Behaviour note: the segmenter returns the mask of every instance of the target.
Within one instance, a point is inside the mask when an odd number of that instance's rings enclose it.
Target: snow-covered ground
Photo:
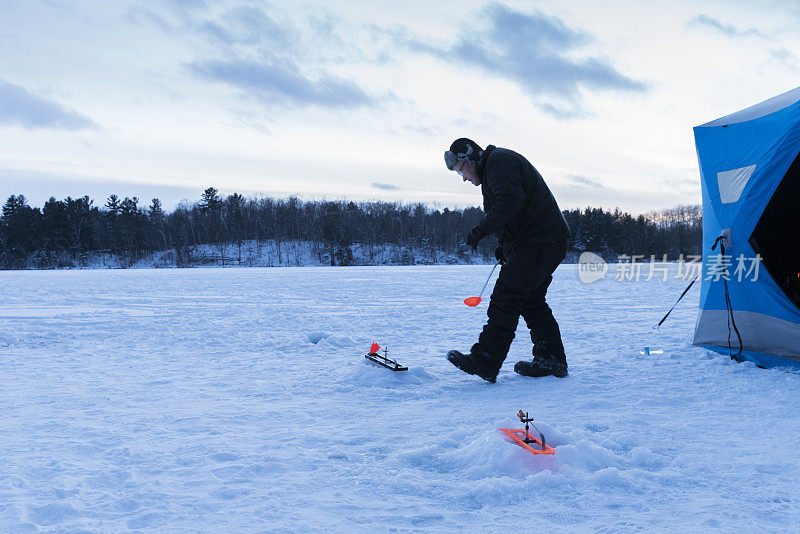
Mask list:
[[[579,283],[574,264],[558,269],[548,297],[563,330],[570,366],[569,378],[530,379],[513,374],[513,362],[529,357],[530,340],[522,327],[495,385],[457,371],[443,358],[448,348],[469,349],[484,322],[486,303],[471,310],[461,300],[478,292],[491,266],[469,266],[0,272],[0,532],[64,531],[223,532],[542,531],[546,532],[707,531],[791,531],[800,523],[800,463],[798,457],[800,374],[740,364],[690,345],[697,301],[695,287],[658,332],[651,328],[686,285],[680,279],[623,282],[607,279],[591,285]],[[498,427],[518,427],[517,410],[528,410],[557,452],[551,457],[536,457],[503,439]],[[399,374],[369,365],[363,357],[374,340],[411,370]],[[645,346],[665,351],[655,356],[639,354]]]

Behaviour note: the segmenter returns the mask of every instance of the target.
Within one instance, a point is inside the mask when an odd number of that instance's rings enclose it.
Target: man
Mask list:
[[[536,377],[547,376],[566,377],[567,364],[559,327],[545,298],[554,271],[565,257],[569,228],[552,194],[541,176],[526,158],[514,151],[490,145],[484,150],[471,139],[461,138],[454,141],[445,155],[446,166],[482,190],[485,216],[468,234],[467,243],[476,250],[480,240],[490,234],[496,234],[500,243],[494,254],[502,266],[487,310],[488,322],[468,355],[452,349],[448,354],[447,359],[461,370],[494,383],[514,337],[520,314],[531,331],[533,361],[519,361],[513,370],[521,375]]]

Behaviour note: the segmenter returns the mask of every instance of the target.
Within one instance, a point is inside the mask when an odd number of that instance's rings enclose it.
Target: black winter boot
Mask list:
[[[567,364],[565,355],[559,350],[546,341],[538,341],[533,348],[533,362],[521,361],[516,363],[514,370],[517,373],[524,376],[535,377],[554,376],[562,378],[567,376]]]
[[[448,351],[447,358],[453,365],[466,373],[476,375],[491,383],[495,383],[499,369],[492,360],[489,354],[484,351],[476,344],[472,348],[470,353],[466,355],[456,350]]]

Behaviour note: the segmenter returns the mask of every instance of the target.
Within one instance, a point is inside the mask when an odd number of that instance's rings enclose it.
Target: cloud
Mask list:
[[[31,129],[51,128],[56,129],[76,130],[96,128],[96,124],[86,117],[59,104],[37,96],[23,87],[0,80],[0,124],[18,125]]]
[[[695,188],[699,183],[699,177],[687,177],[685,178],[665,179],[660,182],[664,185],[669,188],[682,188],[684,189],[688,186]]]
[[[208,6],[206,0],[164,0],[163,3],[177,12],[184,13],[207,9]]]
[[[370,185],[374,188],[385,190],[400,190],[397,186],[390,184],[374,182]]]
[[[588,178],[584,176],[576,175],[569,175],[568,177],[574,184],[593,187],[594,188],[604,188],[605,186],[600,182],[596,180]]]
[[[142,25],[149,24],[168,34],[172,34],[176,31],[171,24],[163,17],[150,9],[138,7],[132,7],[126,12],[125,17],[126,20],[132,23]]]
[[[584,117],[586,114],[580,107],[569,103],[565,106],[552,104],[547,102],[542,102],[535,105],[544,112],[558,119],[564,120]]]
[[[528,13],[517,11],[500,4],[491,4],[480,15],[488,24],[469,24],[470,32],[464,32],[455,44],[448,46],[422,40],[411,35],[406,28],[394,28],[387,32],[395,42],[412,52],[431,55],[443,61],[477,68],[488,74],[514,81],[531,97],[543,111],[559,118],[573,118],[584,114],[581,104],[583,90],[602,90],[632,92],[643,92],[648,88],[644,82],[635,80],[621,73],[606,59],[599,57],[576,58],[575,53],[593,40],[588,33],[570,28],[561,20],[538,11]]]
[[[771,57],[776,60],[781,62],[790,67],[797,68],[798,64],[798,58],[792,52],[785,48],[780,48],[776,49],[770,49],[768,52]]]
[[[693,18],[688,25],[694,27],[705,27],[713,29],[731,38],[735,38],[751,36],[766,37],[764,33],[754,28],[741,29],[731,24],[724,23],[719,20],[705,14],[701,14]]]
[[[299,35],[287,21],[278,21],[263,10],[253,6],[238,6],[227,10],[215,20],[207,20],[197,23],[196,31],[200,34],[208,37],[225,45],[242,45],[267,46],[272,52],[276,53],[281,50],[287,51],[292,49],[299,39]]]
[[[196,24],[197,16],[208,9],[207,3],[203,0],[163,0],[152,5],[152,9],[141,5],[136,5],[128,8],[124,16],[125,20],[135,24],[144,25],[149,24],[169,35],[173,35]]]
[[[201,80],[221,83],[239,90],[240,94],[263,103],[291,106],[318,106],[330,108],[349,108],[374,104],[377,100],[355,82],[336,75],[330,70],[332,49],[338,36],[333,17],[314,12],[309,23],[299,24],[293,18],[297,13],[272,7],[268,9],[255,5],[236,5],[212,13],[205,2],[198,0],[171,0],[168,8],[162,8],[158,13],[142,9],[128,11],[128,19],[137,23],[148,23],[168,33],[179,33],[196,42],[196,58],[184,64],[192,75]],[[320,46],[317,33],[324,36],[325,45]],[[313,30],[314,35],[308,36],[308,27]]]
[[[247,94],[267,102],[300,105],[318,105],[328,107],[354,107],[373,103],[373,99],[352,82],[330,75],[323,75],[316,79],[307,78],[292,60],[275,58],[276,60],[259,62],[246,60],[210,61],[200,62],[189,65],[190,70],[197,76],[203,79],[220,82],[236,88]]]
[[[443,61],[476,68],[491,76],[510,80],[518,84],[545,113],[561,119],[580,117],[586,114],[581,104],[583,92],[598,90],[642,92],[647,85],[621,73],[606,59],[596,56],[580,57],[579,50],[592,42],[592,37],[586,32],[569,27],[561,20],[538,11],[520,12],[500,4],[491,4],[473,16],[477,19],[454,43],[446,44],[418,38],[405,26],[383,28],[373,25],[360,26],[375,35],[388,36],[391,42],[390,48],[381,47],[365,52],[356,44],[352,34],[357,30],[326,9],[305,13],[303,22],[297,19],[297,12],[250,4],[230,7],[217,12],[193,10],[182,19],[182,30],[212,50],[190,64],[192,72],[203,79],[226,83],[267,102],[280,102],[297,105],[351,106],[375,103],[375,99],[354,81],[335,76],[330,65],[363,61],[385,62],[397,56],[397,48],[438,58]],[[163,29],[168,26],[159,17],[140,15]]]

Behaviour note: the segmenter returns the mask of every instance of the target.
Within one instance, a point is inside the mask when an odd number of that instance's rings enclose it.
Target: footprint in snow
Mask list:
[[[230,462],[239,460],[241,458],[239,455],[232,453],[216,453],[209,456],[214,460],[218,462]]]
[[[19,345],[20,341],[18,337],[10,332],[5,330],[0,330],[0,346],[14,346]]]

